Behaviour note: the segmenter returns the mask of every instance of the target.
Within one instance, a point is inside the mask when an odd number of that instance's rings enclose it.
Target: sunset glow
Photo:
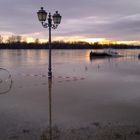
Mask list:
[[[115,41],[109,40],[105,38],[89,38],[77,36],[70,37],[64,36],[66,37],[53,37],[55,38],[51,41],[57,41],[72,42],[77,42],[81,41],[91,43],[96,43],[96,42],[100,44],[121,44],[136,45],[140,45],[140,41]],[[27,43],[31,43],[35,42],[35,39],[37,39],[32,37],[28,37],[24,40],[27,40]],[[40,43],[45,43],[49,40],[47,39],[40,39],[38,38]]]
[[[104,43],[108,41],[104,38],[86,38],[81,40],[89,43],[96,43],[94,42]]]
[[[31,43],[35,41],[34,38],[30,37],[28,38],[27,39],[27,43]]]
[[[136,45],[140,45],[140,41],[136,40],[130,41],[120,41],[110,40],[106,38],[88,38],[85,36],[55,36],[52,38],[52,42],[55,41],[71,42],[79,42],[79,41],[91,43],[107,44],[121,44]],[[46,39],[40,35],[37,35],[33,33],[34,34],[28,34],[30,35],[26,34],[20,35],[22,38],[21,42],[34,43],[37,38],[39,41],[39,43],[44,43],[48,42],[48,36],[46,36]],[[3,42],[7,42],[7,39],[11,36],[13,35],[16,36],[16,34],[8,33],[4,33],[0,35],[3,37]]]
[[[91,43],[98,42],[102,44],[115,43],[122,44],[122,43],[138,45],[140,44],[139,38],[140,34],[139,29],[139,22],[140,16],[139,11],[140,7],[140,2],[136,0],[132,1],[128,0],[127,3],[125,0],[121,1],[107,1],[107,2],[99,0],[97,1],[84,1],[86,0],[76,1],[66,2],[63,0],[58,1],[60,2],[49,1],[42,3],[36,0],[29,0],[24,2],[16,0],[12,0],[19,5],[17,6],[15,5],[11,7],[11,6],[7,4],[7,0],[1,0],[0,4],[1,8],[1,12],[0,35],[4,38],[3,41],[6,42],[7,38],[12,35],[20,35],[23,37],[22,41],[27,41],[28,43],[33,42],[38,38],[42,44],[48,40],[48,30],[43,28],[37,18],[36,13],[40,7],[44,5],[44,9],[48,12],[54,12],[52,8],[58,10],[62,16],[62,21],[57,30],[52,30],[52,41],[65,41],[63,42],[72,41],[85,41]],[[3,9],[7,9],[4,14]],[[107,7],[110,5],[110,8]]]

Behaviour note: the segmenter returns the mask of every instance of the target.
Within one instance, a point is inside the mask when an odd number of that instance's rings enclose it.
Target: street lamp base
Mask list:
[[[50,70],[48,73],[48,78],[50,78],[51,80],[52,76],[52,72]]]

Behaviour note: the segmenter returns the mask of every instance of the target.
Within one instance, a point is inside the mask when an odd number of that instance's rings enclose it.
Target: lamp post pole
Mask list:
[[[53,16],[52,16],[50,12],[48,16],[48,21],[47,23],[45,22],[47,18],[47,13],[43,8],[42,6],[41,8],[37,13],[39,21],[41,22],[43,27],[45,28],[49,28],[49,56],[48,71],[48,78],[51,79],[52,77],[52,72],[51,57],[51,48],[52,50],[51,45],[51,29],[56,29],[60,23],[61,21],[61,16],[58,12],[57,10]]]

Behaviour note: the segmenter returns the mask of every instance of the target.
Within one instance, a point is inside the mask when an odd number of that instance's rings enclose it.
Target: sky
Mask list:
[[[37,38],[43,41],[48,39],[48,29],[43,28],[37,18],[37,12],[42,5],[47,12],[51,12],[53,15],[56,10],[58,10],[62,17],[62,21],[58,28],[52,31],[52,39],[58,41],[82,41],[80,40],[92,42],[99,41],[105,41],[105,40],[122,42],[124,41],[134,43],[140,42],[140,0],[0,0],[0,34],[5,37],[12,35],[20,35],[29,41],[33,40]]]

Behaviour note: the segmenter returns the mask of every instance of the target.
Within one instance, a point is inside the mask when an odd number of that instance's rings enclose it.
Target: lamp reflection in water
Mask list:
[[[52,140],[53,139],[52,136],[52,78],[48,78],[48,91],[49,99],[48,97],[49,101],[49,126],[46,132],[45,130],[41,136],[41,140]]]
[[[52,94],[51,96],[52,92],[52,79],[50,78],[48,78],[48,84],[49,98],[49,131],[50,137],[49,135],[50,139],[51,140],[52,140]]]

